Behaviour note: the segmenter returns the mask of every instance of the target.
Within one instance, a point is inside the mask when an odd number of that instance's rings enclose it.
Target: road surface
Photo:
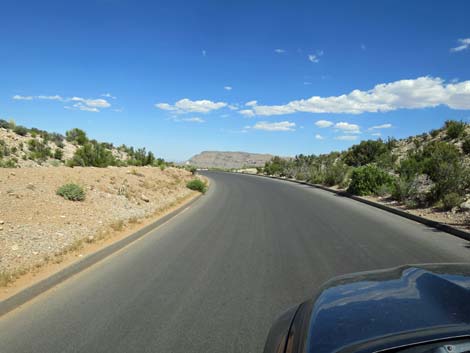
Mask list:
[[[270,324],[280,312],[310,297],[322,282],[334,276],[351,272],[383,268],[410,263],[468,261],[470,254],[466,241],[343,197],[302,185],[264,178],[220,173],[208,173],[213,182],[210,191],[186,211],[128,247],[40,296],[22,307],[0,318],[0,352],[5,353],[128,352],[218,353],[237,352],[250,353],[261,352]]]

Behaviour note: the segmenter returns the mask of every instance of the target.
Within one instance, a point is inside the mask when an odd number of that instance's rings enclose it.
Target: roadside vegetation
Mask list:
[[[188,188],[192,190],[202,192],[200,193],[205,193],[207,190],[207,184],[203,181],[200,179],[193,179],[189,181],[188,181],[186,185],[187,187]]]
[[[60,187],[57,191],[57,195],[62,196],[64,199],[72,201],[83,201],[85,198],[85,192],[83,188],[79,185],[72,183],[68,183],[70,184],[65,184]]]
[[[363,141],[342,152],[333,152],[322,155],[298,155],[291,159],[276,157],[269,161],[259,173],[302,180],[317,184],[342,188],[353,194],[363,196],[372,195],[397,201],[409,208],[432,207],[445,211],[452,210],[461,210],[468,211],[470,195],[470,124],[459,121],[447,121],[442,128],[402,140],[397,140],[393,138]]]
[[[127,145],[115,146],[111,143],[97,141],[88,137],[85,131],[76,128],[66,131],[64,135],[57,133],[51,133],[35,128],[28,128],[18,125],[12,120],[8,121],[0,119],[0,128],[12,133],[17,136],[11,142],[0,136],[0,167],[14,168],[26,163],[25,161],[30,161],[35,164],[56,166],[65,165],[71,167],[79,166],[84,167],[97,167],[101,168],[111,166],[151,166],[163,169],[174,164],[166,162],[163,158],[157,158],[154,153],[143,148],[135,148]],[[20,143],[15,142],[20,139]]]

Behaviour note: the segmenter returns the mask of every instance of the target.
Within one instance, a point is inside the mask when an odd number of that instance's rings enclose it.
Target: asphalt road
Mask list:
[[[410,263],[445,262],[461,262],[470,260],[470,250],[466,241],[346,198],[301,185],[258,177],[216,173],[207,173],[213,181],[210,191],[188,210],[123,250],[38,297],[31,302],[0,318],[0,349],[1,353],[108,352],[185,352],[223,353],[230,352],[261,352],[270,324],[280,312],[310,297],[322,282],[334,276],[351,272],[383,268]]]

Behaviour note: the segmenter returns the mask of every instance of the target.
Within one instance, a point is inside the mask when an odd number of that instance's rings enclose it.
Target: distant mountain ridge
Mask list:
[[[188,159],[188,163],[200,168],[218,168],[227,169],[249,167],[263,167],[265,163],[273,158],[273,155],[269,154],[265,154],[242,152],[216,151],[204,151]]]

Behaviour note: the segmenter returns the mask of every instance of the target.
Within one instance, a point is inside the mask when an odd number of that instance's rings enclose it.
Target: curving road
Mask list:
[[[261,352],[267,332],[273,319],[283,310],[309,297],[322,282],[336,275],[350,272],[383,268],[409,263],[468,261],[470,253],[467,242],[406,219],[330,193],[301,185],[259,177],[217,173],[206,173],[212,180],[211,190],[188,210],[123,250],[47,292],[26,305],[0,318],[0,349],[1,353],[130,352],[215,352]]]

